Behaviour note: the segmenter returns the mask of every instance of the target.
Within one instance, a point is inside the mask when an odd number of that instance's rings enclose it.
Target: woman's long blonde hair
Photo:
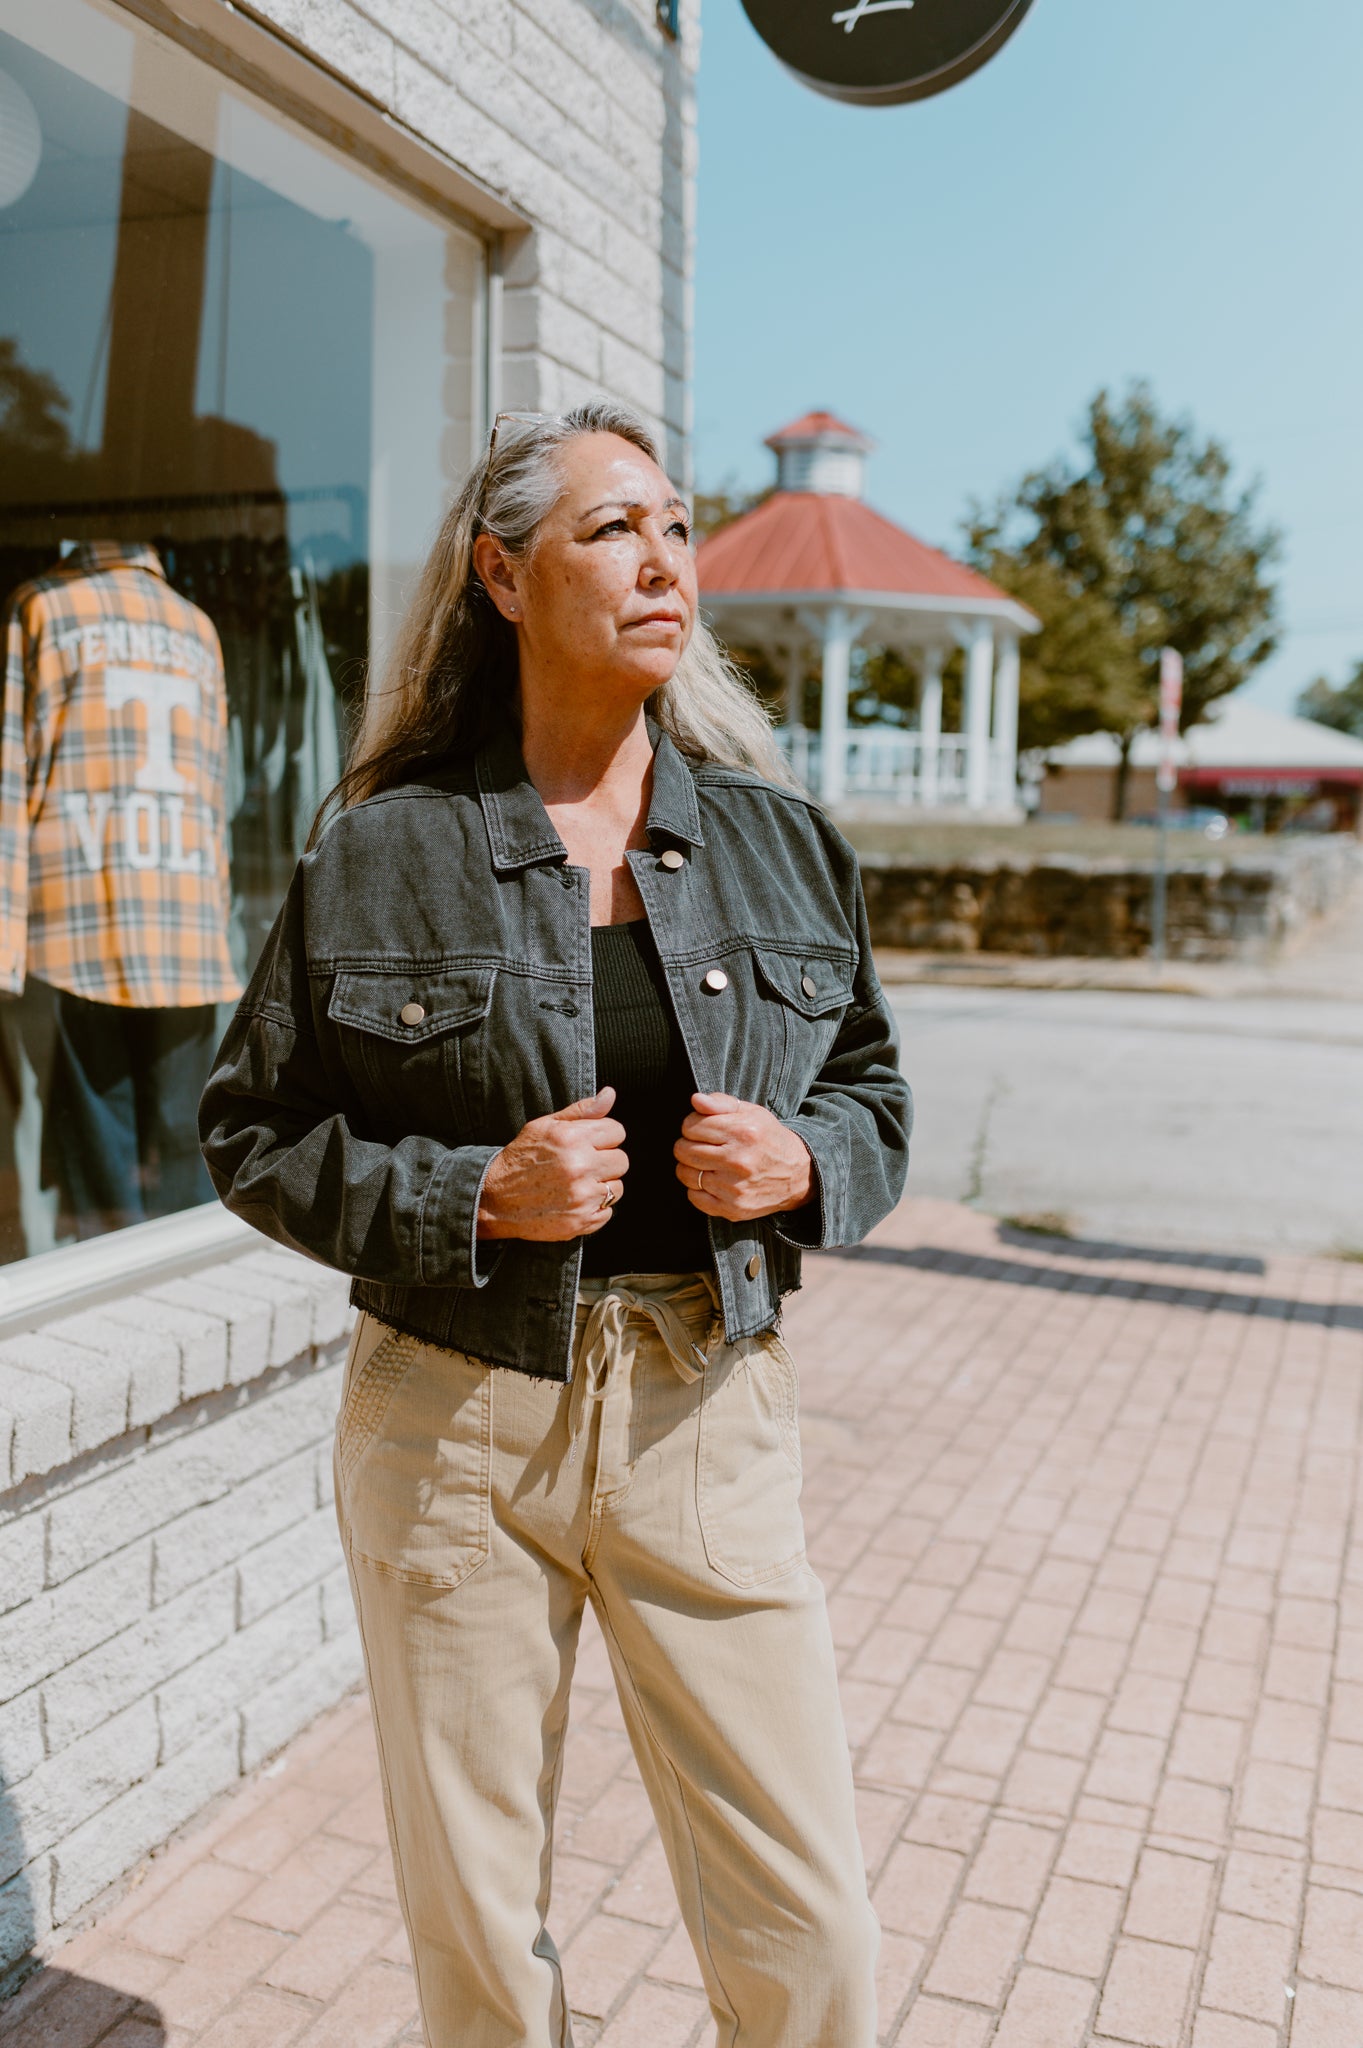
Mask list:
[[[473,565],[473,545],[480,533],[492,534],[513,557],[527,558],[562,488],[557,453],[578,434],[605,433],[622,438],[659,463],[658,449],[643,420],[623,405],[601,399],[559,415],[506,418],[454,501],[431,550],[390,660],[376,688],[371,686],[349,764],[321,813],[313,838],[330,812],[471,757],[498,720],[516,709],[517,653],[514,629],[498,613]],[[699,618],[671,679],[654,693],[646,708],[687,757],[750,769],[788,786],[793,779],[776,744],[765,708]]]

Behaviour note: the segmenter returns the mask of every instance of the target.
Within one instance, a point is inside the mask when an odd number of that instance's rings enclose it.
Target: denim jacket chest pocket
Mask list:
[[[756,990],[780,1045],[778,1078],[769,1105],[780,1117],[795,1113],[828,1058],[843,1017],[853,998],[855,964],[851,955],[800,954],[757,945],[753,952]]]
[[[481,1120],[486,1091],[486,1025],[497,971],[494,966],[425,967],[414,962],[378,970],[345,969],[336,974],[327,1004],[328,1019],[336,1028],[343,1061],[362,1098],[374,1101],[413,1131],[432,1130],[444,1109],[455,1133],[461,1136]]]

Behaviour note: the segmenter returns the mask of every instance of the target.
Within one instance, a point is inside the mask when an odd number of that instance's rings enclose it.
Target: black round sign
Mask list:
[[[1032,0],[743,0],[744,9],[757,32],[785,65],[812,88],[837,99],[864,104],[896,104],[932,96],[965,79],[986,62],[1010,36],[1030,6]]]

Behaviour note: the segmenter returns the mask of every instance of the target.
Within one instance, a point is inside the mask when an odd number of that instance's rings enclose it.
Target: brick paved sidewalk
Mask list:
[[[829,1587],[860,1792],[864,1842],[881,1922],[883,2040],[916,2048],[1076,2048],[1083,2042],[1162,2048],[1363,2048],[1363,1542],[1355,1533],[1363,1380],[1363,1267],[1320,1261],[1255,1262],[1016,1238],[962,1209],[909,1201],[859,1256],[815,1259],[788,1323],[802,1366],[810,1550]],[[420,2039],[384,1834],[366,1706],[348,1702],[161,1857],[2,2012],[0,2041],[50,2048],[383,2048]],[[713,2037],[595,1631],[584,1640],[563,1796],[553,1915],[583,2043],[605,2048],[685,2048]]]

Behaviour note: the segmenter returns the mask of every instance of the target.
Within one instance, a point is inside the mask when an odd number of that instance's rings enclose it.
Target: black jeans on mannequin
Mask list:
[[[216,1032],[215,1005],[168,1009],[126,1009],[57,990],[54,1071],[44,1135],[44,1169],[60,1191],[59,1232],[86,1238],[213,1200],[213,1190],[202,1161],[196,1131],[196,1106],[211,1064]]]

